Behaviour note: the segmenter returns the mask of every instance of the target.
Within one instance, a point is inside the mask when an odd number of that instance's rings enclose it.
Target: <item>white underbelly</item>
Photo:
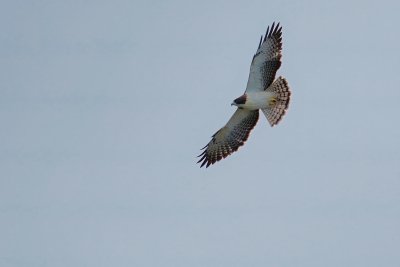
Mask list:
[[[273,94],[272,92],[262,91],[260,92],[251,92],[247,93],[247,97],[246,102],[244,106],[244,108],[253,110],[264,109],[268,107],[269,101],[271,97]]]

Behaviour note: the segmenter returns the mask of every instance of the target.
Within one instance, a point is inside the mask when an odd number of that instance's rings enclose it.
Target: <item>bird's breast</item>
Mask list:
[[[251,92],[247,93],[247,97],[246,102],[243,107],[247,109],[253,110],[264,109],[268,107],[268,101],[271,96],[271,92],[263,91],[259,92]]]

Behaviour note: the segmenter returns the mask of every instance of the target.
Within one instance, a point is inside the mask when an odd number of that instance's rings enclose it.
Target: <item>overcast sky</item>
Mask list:
[[[0,267],[141,266],[206,267],[273,266],[335,267],[339,266],[390,267],[400,266],[400,52],[399,1],[108,1],[2,0],[0,8]],[[283,26],[283,62],[278,74],[286,77],[293,92],[289,111],[277,127],[271,128],[262,114],[246,145],[233,155],[206,170],[195,164],[201,147],[208,143],[212,134],[225,124],[235,109],[229,104],[245,90],[250,63],[261,35],[274,20]]]

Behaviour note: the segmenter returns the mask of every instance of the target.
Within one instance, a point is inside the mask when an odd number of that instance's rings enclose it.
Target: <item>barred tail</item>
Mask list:
[[[262,109],[263,112],[271,126],[273,126],[279,123],[288,108],[289,105],[291,92],[286,79],[282,77],[278,77],[267,89],[266,91],[272,92],[275,94],[269,100],[269,107],[265,109]]]

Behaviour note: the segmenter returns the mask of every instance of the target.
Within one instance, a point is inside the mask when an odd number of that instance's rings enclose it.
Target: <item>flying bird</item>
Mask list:
[[[281,67],[282,47],[282,27],[278,24],[273,23],[271,27],[268,26],[265,37],[262,36],[256,52],[251,62],[249,78],[246,89],[243,95],[235,99],[232,104],[238,108],[225,125],[213,135],[211,141],[201,150],[205,150],[197,157],[201,157],[197,163],[201,163],[201,167],[206,166],[207,168],[211,165],[224,158],[236,151],[244,144],[259,118],[259,109],[263,112],[271,126],[278,124],[288,108],[291,94],[287,81],[281,76],[275,79],[276,72]]]

